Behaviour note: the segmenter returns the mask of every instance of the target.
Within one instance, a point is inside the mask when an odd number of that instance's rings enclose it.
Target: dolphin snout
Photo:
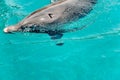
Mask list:
[[[10,26],[3,29],[5,30],[2,30],[6,33],[9,33],[18,31],[18,27],[14,26]]]

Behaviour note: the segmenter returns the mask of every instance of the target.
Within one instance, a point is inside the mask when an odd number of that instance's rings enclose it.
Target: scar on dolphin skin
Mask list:
[[[94,5],[96,4],[97,0],[56,0],[58,1],[54,0],[57,1],[41,9],[35,11],[29,15],[17,24],[11,26],[5,27],[3,31],[6,33],[19,32],[25,32],[40,33],[44,33],[49,34],[50,37],[51,35],[51,39],[58,39],[62,38],[63,34],[64,33],[69,32],[73,32],[78,30],[82,30],[84,28],[76,28],[65,30],[64,28],[64,24],[69,23],[78,19],[82,18],[86,16],[86,14],[89,14],[93,8]]]
[[[53,18],[53,14],[51,13],[48,14],[50,18]]]

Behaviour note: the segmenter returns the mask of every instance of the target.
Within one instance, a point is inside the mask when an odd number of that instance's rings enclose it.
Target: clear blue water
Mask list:
[[[60,41],[64,42],[64,46],[57,46],[55,45],[57,41],[51,41],[51,40],[47,34],[37,34],[25,33],[7,34],[3,33],[3,28],[9,25],[15,24],[16,23],[35,10],[40,8],[48,4],[50,4],[50,0],[0,0],[0,80],[120,80],[120,25],[120,0],[99,0],[93,10],[89,15],[82,19],[70,25],[70,26],[75,27],[73,26],[78,26],[78,27],[83,24],[87,24],[93,21],[89,26],[82,30],[71,33],[66,33],[62,39]]]

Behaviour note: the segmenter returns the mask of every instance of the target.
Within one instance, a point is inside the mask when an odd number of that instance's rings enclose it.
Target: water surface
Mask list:
[[[13,34],[7,34],[3,33],[3,28],[10,25],[15,24],[21,20],[26,16],[35,10],[43,7],[48,4],[50,4],[50,0],[30,0],[32,1],[26,0],[0,0],[0,80],[118,80],[120,79],[119,74],[120,76],[120,14],[120,0],[99,0],[98,2],[91,13],[82,19],[68,26],[75,27],[73,26],[78,27],[85,24],[88,24],[90,25],[83,30],[70,33],[66,33],[63,38],[59,41],[64,42],[64,46],[57,46],[55,45],[57,41],[52,41],[48,35],[46,34],[19,33]],[[94,21],[90,24],[89,23],[92,21]]]

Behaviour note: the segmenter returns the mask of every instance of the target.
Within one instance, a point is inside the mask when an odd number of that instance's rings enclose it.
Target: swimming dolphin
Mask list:
[[[3,30],[5,33],[18,32],[29,32],[42,33],[46,33],[50,35],[52,39],[55,39],[59,37],[60,38],[62,37],[63,33],[68,32],[70,31],[68,30],[64,30],[62,26],[63,25],[72,21],[76,20],[85,16],[91,11],[94,5],[95,3],[96,5],[96,0],[53,0],[53,3],[41,9],[37,10],[36,11],[32,13],[20,22],[18,24],[7,27]]]

